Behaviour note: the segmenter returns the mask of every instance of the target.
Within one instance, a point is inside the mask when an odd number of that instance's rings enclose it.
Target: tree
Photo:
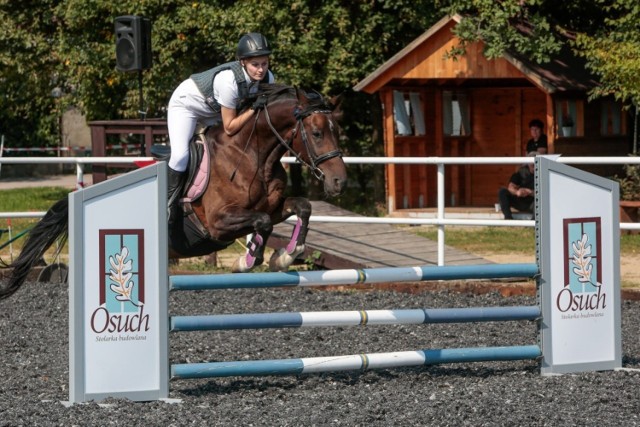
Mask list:
[[[593,97],[612,95],[617,99],[632,104],[636,107],[640,105],[640,3],[634,0],[619,0],[603,5],[603,9],[607,14],[602,26],[598,27],[593,33],[579,32],[575,40],[575,46],[577,53],[585,58],[589,67],[600,76],[600,84],[592,93]]]
[[[58,59],[50,44],[55,38],[57,25],[52,13],[59,1],[50,0],[15,2],[8,0],[0,0],[0,21],[3,25],[0,29],[0,85],[2,89],[0,96],[0,133],[5,135],[9,146],[40,146],[52,144],[57,140],[60,112],[55,96],[60,92],[54,92],[58,82],[56,66]]]
[[[599,79],[600,84],[590,94],[592,98],[611,95],[628,105],[638,106],[640,101],[640,4],[635,0],[580,0],[569,2],[560,2],[545,0],[505,0],[498,2],[487,0],[454,0],[443,3],[443,10],[450,14],[458,13],[464,15],[464,21],[454,29],[463,43],[453,54],[461,54],[467,44],[481,39],[486,45],[485,55],[490,58],[499,57],[507,48],[526,55],[541,63],[547,62],[552,55],[558,52],[562,43],[568,44],[576,55],[585,58],[588,67]],[[531,34],[525,35],[515,29],[519,25],[525,25],[531,29]]]
[[[176,0],[124,0],[117,2],[101,0],[55,0],[19,2],[0,1],[4,30],[0,39],[0,62],[11,66],[0,70],[0,77],[5,93],[2,99],[2,129],[13,129],[16,140],[35,140],[39,146],[43,141],[30,132],[36,128],[49,145],[57,141],[57,120],[66,107],[72,105],[80,108],[90,121],[139,117],[138,73],[122,73],[115,69],[114,18],[123,15],[143,15],[152,21],[153,67],[142,72],[146,117],[162,117],[173,89],[190,74],[233,59],[237,41],[242,34],[251,31],[259,31],[266,35],[274,47],[272,68],[280,82],[317,90],[328,96],[343,94],[346,115],[343,124],[345,155],[379,155],[382,149],[381,137],[374,126],[379,126],[379,104],[373,96],[352,92],[351,87],[439,19],[440,13],[430,0],[354,0],[329,0],[321,2],[306,0],[220,0],[183,2]],[[358,166],[351,169],[364,189],[370,181],[371,167]],[[33,117],[25,123],[23,112],[29,112]],[[375,188],[381,198],[384,188],[381,184]],[[62,95],[58,98],[50,97],[53,89]]]

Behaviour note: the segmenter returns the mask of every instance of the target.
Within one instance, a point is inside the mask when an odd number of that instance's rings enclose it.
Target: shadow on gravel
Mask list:
[[[629,367],[629,365],[633,366],[635,367],[640,366],[640,359],[639,357],[635,357],[623,356],[622,361],[622,366],[625,367]]]
[[[516,368],[512,366],[498,367],[477,366],[468,368],[462,367],[445,367],[435,366],[426,369],[422,367],[409,368],[398,368],[391,370],[370,371],[364,372],[345,372],[318,374],[305,374],[296,376],[270,377],[261,377],[253,379],[243,379],[224,383],[225,379],[213,379],[194,387],[180,387],[180,385],[187,385],[187,383],[180,384],[181,380],[172,383],[172,392],[182,394],[186,397],[223,396],[240,392],[249,392],[273,390],[288,391],[308,388],[308,382],[331,383],[337,383],[343,386],[357,386],[363,384],[385,383],[408,376],[414,376],[413,380],[420,381],[423,376],[433,380],[444,379],[448,378],[453,380],[466,379],[480,379],[504,377],[509,377],[517,373],[521,376],[540,376],[538,364]]]

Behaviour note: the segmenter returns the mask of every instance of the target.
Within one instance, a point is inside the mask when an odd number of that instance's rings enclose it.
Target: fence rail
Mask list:
[[[345,164],[400,164],[431,165],[437,166],[437,213],[435,218],[382,218],[346,216],[335,217],[331,216],[311,216],[310,221],[315,222],[388,224],[417,225],[432,225],[438,227],[438,265],[444,265],[445,227],[454,225],[469,226],[533,227],[536,221],[530,220],[453,219],[446,217],[444,192],[445,174],[445,165],[473,164],[478,165],[501,164],[519,164],[532,163],[536,160],[530,157],[371,157],[344,157]],[[84,175],[83,166],[87,164],[143,164],[154,160],[150,157],[48,157],[12,158],[0,157],[0,165],[5,164],[76,164],[76,188],[84,187]],[[576,165],[585,164],[615,165],[640,164],[640,157],[564,157],[557,155],[549,155],[559,163]],[[45,212],[0,212],[0,218],[41,218]],[[620,223],[620,230],[640,230],[640,223]],[[296,163],[296,159],[292,157],[284,157],[282,163]],[[295,217],[288,220],[294,221]]]

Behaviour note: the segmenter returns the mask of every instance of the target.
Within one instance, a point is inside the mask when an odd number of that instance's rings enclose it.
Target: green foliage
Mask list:
[[[640,106],[640,5],[637,0],[618,0],[610,2],[601,1],[603,8],[607,14],[603,24],[594,33],[578,33],[575,44],[578,53],[586,59],[588,66],[600,76],[600,84],[592,93],[592,97],[613,95],[616,99],[636,106]]]
[[[140,117],[138,74],[116,71],[114,21],[120,15],[143,15],[152,21],[153,67],[141,73],[146,117],[163,117],[173,89],[190,74],[233,59],[237,41],[244,32],[259,31],[265,34],[273,45],[272,68],[280,82],[318,90],[328,96],[343,94],[345,115],[343,148],[348,156],[377,156],[382,154],[381,112],[378,100],[372,96],[353,92],[351,88],[446,14],[461,13],[465,18],[455,30],[463,44],[451,54],[459,54],[468,43],[483,39],[488,58],[495,58],[512,49],[543,63],[557,52],[565,38],[558,35],[576,35],[573,49],[586,58],[588,66],[602,78],[602,85],[595,89],[593,96],[612,94],[619,99],[637,104],[640,91],[640,12],[637,0],[579,0],[568,2],[554,2],[547,0],[440,0],[435,2],[428,0],[329,0],[321,2],[305,0],[251,0],[231,1],[123,0],[116,2],[101,0],[0,0],[0,83],[3,89],[0,99],[0,131],[12,146],[56,145],[60,139],[59,119],[68,106],[79,106],[90,121]],[[377,171],[369,166],[350,168],[363,193]],[[514,26],[528,29],[528,36],[516,30]]]
[[[0,79],[4,92],[0,102],[0,130],[12,146],[56,144],[59,139],[59,118],[68,106],[78,106],[89,120],[108,120],[138,117],[141,108],[149,118],[165,116],[167,103],[175,87],[191,74],[234,59],[235,48],[240,35],[250,31],[261,31],[273,45],[272,68],[279,82],[317,90],[326,95],[343,95],[345,112],[343,149],[346,155],[378,155],[382,153],[379,104],[375,97],[351,91],[351,87],[375,69],[440,18],[440,13],[430,0],[371,1],[245,0],[235,2],[220,0],[182,2],[175,0],[124,0],[116,2],[101,0],[52,0],[19,2],[0,0],[0,16],[4,25],[0,35]],[[138,72],[123,73],[116,70],[114,20],[121,15],[143,15],[152,22],[153,66],[142,73],[144,106],[140,107]],[[363,186],[371,181],[372,167],[358,166],[351,175]],[[51,94],[55,87],[62,96],[54,99]]]
[[[624,164],[624,176],[619,176],[617,175],[613,178],[619,183],[620,189],[620,200],[631,201],[640,201],[640,164]]]
[[[488,0],[452,0],[446,9],[451,15],[460,14],[464,19],[455,27],[454,32],[461,40],[461,45],[457,47],[451,52],[453,56],[463,54],[465,48],[468,44],[481,40],[485,45],[484,55],[489,58],[499,58],[508,50],[512,50],[528,56],[538,62],[547,62],[552,54],[558,52],[560,48],[560,42],[550,29],[550,24],[541,12],[540,7],[544,2],[543,0],[507,0],[499,2]],[[518,29],[527,29],[522,32]]]
[[[558,2],[546,0],[507,0],[496,2],[489,0],[453,0],[444,3],[446,12],[461,14],[465,19],[453,30],[461,39],[461,45],[451,51],[452,56],[461,55],[468,44],[480,40],[485,43],[485,55],[490,58],[498,57],[508,50],[526,55],[539,63],[547,62],[565,44],[572,48],[575,54],[585,58],[588,68],[597,75],[600,83],[590,94],[592,98],[611,95],[627,104],[640,105],[640,6],[637,0],[580,0],[568,2]],[[527,30],[516,32],[516,27]]]
[[[321,251],[315,250],[308,256],[304,259],[304,263],[308,270],[314,269],[316,262],[322,255]]]
[[[50,42],[55,39],[56,27],[52,12],[59,1],[51,0],[16,2],[8,0],[0,0],[0,69],[0,85],[2,89],[0,96],[0,133],[5,134],[7,142],[20,142],[21,146],[49,145],[57,142],[58,126],[55,101],[51,94],[57,79],[55,68],[58,59],[50,46]]]

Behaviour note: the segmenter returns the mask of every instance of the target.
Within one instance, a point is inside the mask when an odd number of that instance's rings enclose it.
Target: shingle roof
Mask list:
[[[560,51],[548,63],[540,64],[522,55],[509,51],[504,54],[504,59],[510,63],[522,73],[524,77],[543,90],[549,93],[571,91],[578,91],[585,92],[595,87],[598,83],[594,76],[586,69],[586,64],[584,60],[574,55],[569,47],[565,44]],[[464,18],[458,15],[443,18],[370,74],[354,86],[354,90],[359,91],[364,89],[401,61],[407,55],[452,21],[459,22]],[[383,84],[388,83],[393,77],[387,75],[386,80]],[[527,29],[522,27],[518,29],[525,33]],[[431,76],[420,76],[425,79]]]

